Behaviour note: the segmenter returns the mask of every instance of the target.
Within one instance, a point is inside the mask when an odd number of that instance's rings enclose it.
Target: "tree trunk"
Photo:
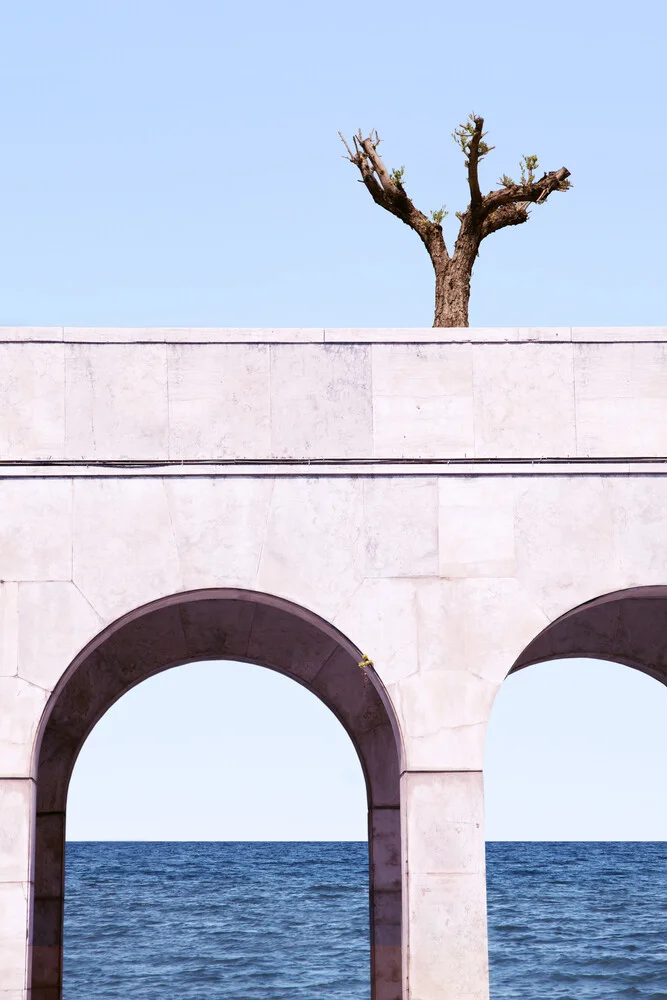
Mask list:
[[[469,325],[468,313],[470,293],[471,271],[464,262],[455,257],[434,266],[436,282],[435,297],[435,310],[433,327],[461,328]]]

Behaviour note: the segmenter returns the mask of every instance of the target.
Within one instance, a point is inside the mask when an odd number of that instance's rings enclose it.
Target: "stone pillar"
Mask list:
[[[30,838],[34,805],[34,782],[29,778],[0,778],[0,1000],[25,1000],[27,983],[27,932],[32,891]]]
[[[400,806],[382,806],[369,809],[371,963],[372,1000],[402,1000],[401,929],[402,910],[401,887]]]
[[[36,858],[34,876],[34,909],[30,963],[32,974],[32,988],[30,1000],[60,1000],[62,987],[65,850],[65,813],[60,811],[38,811],[36,818],[36,839],[39,846]]]
[[[405,891],[404,908],[404,944],[407,957],[404,995],[411,1000],[489,1000],[482,771],[414,771],[403,773],[401,783]]]

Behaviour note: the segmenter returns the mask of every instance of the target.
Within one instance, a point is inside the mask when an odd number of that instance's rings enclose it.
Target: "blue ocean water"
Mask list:
[[[366,843],[204,843],[68,843],[66,861],[64,1000],[272,1000],[369,1000],[368,894],[368,852]]]
[[[487,892],[491,993],[494,1000],[557,998],[561,1000],[665,1000],[667,996],[667,843],[487,843]]]
[[[69,843],[67,850],[64,1000],[165,1000],[288,1000],[370,1000],[367,897],[367,845],[360,843],[252,843]],[[667,998],[667,845],[660,843],[488,843],[487,872],[492,1000],[598,1000]]]

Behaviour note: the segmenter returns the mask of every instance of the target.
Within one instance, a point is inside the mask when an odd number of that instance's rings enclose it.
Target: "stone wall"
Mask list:
[[[68,668],[88,643],[123,616],[170,595],[208,588],[239,588],[292,602],[336,627],[354,647],[369,655],[400,729],[403,898],[403,996],[412,1000],[484,1000],[488,995],[486,940],[482,766],[485,728],[497,689],[526,647],[561,614],[612,591],[667,583],[667,328],[496,330],[132,330],[0,329],[0,755],[0,1000],[27,999],[35,801],[39,739]]]

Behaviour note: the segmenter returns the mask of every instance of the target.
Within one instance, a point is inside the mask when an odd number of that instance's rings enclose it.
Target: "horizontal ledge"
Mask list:
[[[350,344],[393,343],[443,344],[466,343],[482,344],[515,343],[630,343],[667,341],[667,326],[646,327],[634,326],[618,327],[448,328],[209,328],[191,327],[47,327],[25,326],[21,327],[0,327],[0,343],[137,344],[207,344],[214,343],[237,344],[282,343],[293,344]]]
[[[407,769],[400,772],[400,776],[415,774],[482,774],[483,772],[481,768],[445,768],[437,769],[420,768],[416,769]]]
[[[667,463],[667,456],[611,456],[593,457],[589,456],[499,457],[492,456],[488,457],[334,457],[320,457],[256,458],[164,458],[142,459],[111,458],[89,459],[0,459],[0,470],[18,467],[73,467],[126,469],[212,467],[248,466],[253,467],[274,466],[287,467],[351,466],[426,465],[467,466],[472,465],[567,465],[644,464]]]
[[[101,460],[28,460],[0,461],[0,480],[59,478],[73,479],[132,478],[220,478],[243,477],[249,478],[388,477],[450,477],[507,476],[520,477],[555,476],[667,476],[667,458],[655,457],[619,458],[560,458],[402,459],[361,458],[343,459],[283,459]]]

